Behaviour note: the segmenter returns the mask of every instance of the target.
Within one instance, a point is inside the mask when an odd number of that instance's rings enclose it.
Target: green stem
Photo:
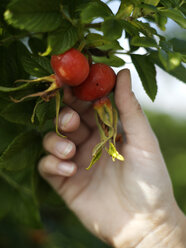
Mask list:
[[[85,46],[86,45],[86,41],[84,40],[82,40],[78,48],[79,51],[81,52]]]
[[[85,27],[88,28],[101,28],[102,22],[98,23],[95,23],[85,24]]]
[[[59,131],[59,119],[60,105],[60,100],[61,102],[60,98],[61,100],[59,89],[56,93],[55,100],[56,98],[56,126],[55,124],[56,133],[57,135],[63,138],[66,138],[66,136],[63,136]]]
[[[60,5],[60,10],[64,18],[70,22],[73,26],[76,26],[73,20],[64,12],[63,5]]]

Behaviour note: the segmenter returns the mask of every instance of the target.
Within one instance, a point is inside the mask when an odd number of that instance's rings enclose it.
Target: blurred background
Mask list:
[[[130,61],[129,57],[125,56],[124,58],[126,62],[124,68],[129,68],[131,71],[133,90],[148,118],[154,131],[158,137],[161,149],[164,156],[173,185],[175,196],[178,204],[182,210],[186,213],[186,125],[186,85],[175,78],[169,75],[156,66],[157,71],[158,93],[154,103],[153,104],[146,94],[143,89],[137,73]],[[79,222],[75,216],[70,212],[66,206],[58,197],[47,184],[43,182],[41,178],[38,178],[42,188],[40,197],[41,209],[41,214],[44,225],[44,231],[42,228],[31,230],[19,225],[16,221],[11,218],[11,214],[1,219],[0,230],[0,248],[55,248],[103,248],[108,246],[104,244],[91,235]],[[186,34],[173,21],[168,21],[166,35],[170,38],[181,38],[186,40]],[[109,3],[113,11],[116,12],[120,2],[114,1]],[[121,45],[127,50],[127,42],[122,35],[120,41]],[[113,69],[118,73],[118,69]],[[140,52],[143,54],[143,48]]]

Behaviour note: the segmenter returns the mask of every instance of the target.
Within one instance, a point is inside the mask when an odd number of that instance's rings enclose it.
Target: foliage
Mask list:
[[[30,79],[34,77],[44,77],[52,74],[50,63],[50,55],[63,53],[72,47],[79,49],[93,62],[102,62],[111,66],[119,67],[125,64],[124,60],[117,56],[122,53],[130,57],[141,79],[144,88],[149,97],[154,100],[157,92],[156,73],[155,65],[159,66],[164,70],[185,83],[186,79],[184,63],[186,59],[186,49],[184,45],[185,41],[177,39],[168,40],[154,28],[155,25],[165,32],[166,22],[170,18],[183,28],[186,28],[186,4],[181,0],[143,0],[138,1],[130,0],[121,2],[118,12],[114,14],[107,4],[99,0],[52,0],[0,0],[0,7],[0,140],[0,200],[0,218],[4,219],[6,228],[6,218],[11,219],[13,229],[16,222],[31,228],[41,227],[42,223],[39,208],[44,205],[48,206],[53,204],[53,200],[47,198],[54,194],[37,175],[36,170],[37,162],[44,153],[42,146],[42,137],[48,130],[54,130],[53,121],[55,114],[55,101],[41,102],[35,112],[35,123],[30,122],[34,107],[38,103],[37,99],[30,99],[20,103],[13,103],[12,97],[18,99],[28,94],[44,90],[48,85],[47,81],[42,84],[34,83],[13,83],[20,79]],[[128,52],[118,41],[123,32],[130,48]],[[88,234],[87,235],[92,241],[92,247],[105,247]],[[66,242],[64,247],[72,247],[65,233],[60,242]],[[0,237],[0,246],[5,247],[10,241]],[[139,54],[139,47],[144,47],[144,55]],[[78,247],[91,247],[89,243],[84,245],[80,243]],[[181,162],[185,158],[182,153],[179,158]],[[180,205],[185,209],[185,202]],[[57,204],[61,207],[58,199]],[[56,243],[56,247],[61,246]],[[65,223],[68,224],[69,218]]]

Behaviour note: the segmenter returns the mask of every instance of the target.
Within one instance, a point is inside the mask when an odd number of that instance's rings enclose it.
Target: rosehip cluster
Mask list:
[[[58,55],[53,55],[51,58],[51,65],[56,76],[56,82],[58,87],[61,88],[65,84],[69,85],[69,86],[73,87],[73,92],[76,97],[84,101],[93,101],[101,98],[107,95],[113,88],[115,84],[116,80],[116,76],[113,70],[108,66],[102,63],[97,63],[90,66],[86,57],[79,51],[73,48],[62,54]]]

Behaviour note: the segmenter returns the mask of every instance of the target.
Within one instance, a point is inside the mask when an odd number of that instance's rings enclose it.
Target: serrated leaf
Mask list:
[[[81,15],[80,15],[82,23],[89,23],[94,19],[98,17],[107,18],[105,17],[112,16],[113,14],[110,8],[104,3],[100,1],[95,1],[97,2],[89,2],[86,7],[82,10]]]
[[[63,53],[69,49],[73,47],[78,40],[79,39],[78,35],[77,28],[73,26],[70,22],[64,20],[61,26],[57,31],[53,32],[48,35],[48,42],[47,40],[48,45],[46,46],[48,46],[47,50],[48,50],[53,54],[58,54]]]
[[[134,46],[145,47],[155,47],[157,48],[158,46],[156,42],[153,38],[147,37],[142,37],[136,36],[132,38],[130,42],[130,44]]]
[[[49,75],[53,73],[50,63],[50,60],[48,58],[39,56],[37,55],[30,54],[26,56],[23,56],[22,59],[22,63],[25,71],[31,75],[37,77],[43,77]]]
[[[158,53],[159,53],[159,57],[161,62],[162,62],[163,65],[166,69],[168,71],[175,69],[176,67],[180,65],[181,61],[181,55],[179,53],[173,52],[166,52],[162,49],[160,49]]]
[[[122,59],[114,55],[108,55],[108,57],[104,57],[92,56],[92,60],[96,63],[102,63],[106,64],[110,66],[116,67],[120,67],[124,65],[125,63],[126,62]]]
[[[135,54],[131,55],[132,61],[135,67],[142,82],[144,88],[147,94],[151,99],[153,101],[154,101],[157,93],[156,73],[155,67],[154,65],[149,58],[149,56],[141,55],[133,55]]]
[[[161,14],[169,18],[170,18],[180,25],[181,27],[185,29],[186,27],[186,19],[182,12],[178,10],[174,9],[163,9],[159,10],[160,13]]]
[[[54,0],[52,1],[48,0],[42,1],[44,0],[12,0],[8,6],[8,8],[4,15],[7,22],[17,28],[21,29],[25,29],[31,32],[46,32],[51,31],[56,29],[61,25],[62,19],[62,15],[60,12],[60,1],[58,0]]]
[[[103,31],[105,37],[110,40],[116,40],[121,37],[123,29],[122,25],[120,21],[120,20],[117,19],[113,17],[114,18],[107,18],[102,24],[101,30]]]
[[[0,168],[5,168],[8,170],[20,170],[26,167],[33,167],[35,163],[38,158],[38,152],[40,152],[41,139],[39,135],[34,131],[30,131],[19,134],[12,142],[11,142],[0,157]]]
[[[186,71],[185,67],[181,64],[179,66],[174,69],[170,71],[168,71],[169,74],[175,77],[181,81],[185,83],[186,83]],[[160,60],[158,54],[158,52],[151,51],[150,56],[149,54],[149,59],[154,63],[158,65],[161,69],[165,70],[165,69]]]

